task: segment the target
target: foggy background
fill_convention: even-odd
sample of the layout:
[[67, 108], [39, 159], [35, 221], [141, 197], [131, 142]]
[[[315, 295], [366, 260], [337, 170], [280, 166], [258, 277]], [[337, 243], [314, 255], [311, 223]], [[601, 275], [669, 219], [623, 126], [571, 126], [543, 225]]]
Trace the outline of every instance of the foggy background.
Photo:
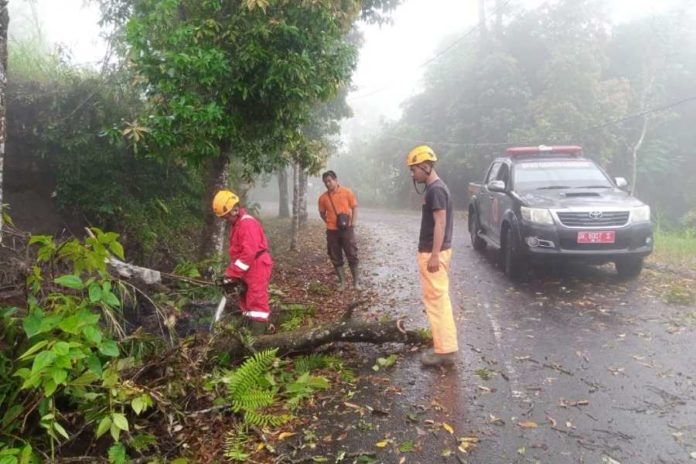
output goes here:
[[[406, 207], [418, 204], [402, 159], [412, 146], [422, 143], [431, 144], [440, 158], [439, 171], [453, 191], [458, 209], [466, 205], [466, 184], [480, 178], [491, 159], [509, 145], [579, 143], [614, 176], [631, 178], [633, 150], [647, 116], [646, 138], [638, 153], [636, 194], [651, 204], [658, 218], [683, 224], [694, 213], [695, 197], [689, 173], [696, 169], [692, 123], [695, 117], [696, 79], [694, 1], [617, 0], [601, 2], [478, 0], [406, 0], [394, 11], [389, 24], [361, 24], [362, 44], [359, 61], [347, 99], [354, 116], [342, 121], [336, 152], [329, 160], [327, 169], [336, 169], [340, 181], [354, 189], [363, 205]], [[98, 68], [108, 51], [99, 24], [99, 9], [94, 3], [77, 0], [10, 1], [10, 44], [29, 38], [38, 46], [59, 52], [63, 59], [80, 66]], [[277, 190], [275, 177], [260, 178], [250, 197], [260, 200], [274, 200]], [[318, 178], [310, 178], [309, 207], [324, 188]]]

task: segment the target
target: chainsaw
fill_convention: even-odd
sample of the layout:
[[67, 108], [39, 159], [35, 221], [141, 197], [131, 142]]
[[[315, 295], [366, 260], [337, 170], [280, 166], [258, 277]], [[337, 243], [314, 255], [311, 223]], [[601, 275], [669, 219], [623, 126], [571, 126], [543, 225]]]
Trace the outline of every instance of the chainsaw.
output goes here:
[[214, 326], [220, 319], [227, 303], [228, 297], [239, 297], [246, 293], [247, 289], [247, 285], [242, 279], [236, 279], [222, 278], [215, 282], [219, 285], [223, 287], [223, 295], [218, 303], [212, 322], [211, 320], [210, 330], [212, 331]]

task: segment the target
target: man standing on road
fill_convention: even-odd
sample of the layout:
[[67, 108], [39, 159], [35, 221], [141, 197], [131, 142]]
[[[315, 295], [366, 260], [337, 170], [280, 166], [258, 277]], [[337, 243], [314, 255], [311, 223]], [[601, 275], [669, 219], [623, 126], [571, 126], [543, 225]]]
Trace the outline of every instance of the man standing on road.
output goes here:
[[224, 284], [232, 286], [239, 285], [246, 289], [240, 292], [239, 306], [243, 314], [253, 335], [263, 334], [268, 330], [270, 313], [268, 286], [270, 280], [273, 263], [268, 248], [268, 242], [262, 226], [258, 220], [248, 214], [246, 210], [240, 207], [238, 196], [227, 190], [221, 190], [215, 195], [212, 206], [215, 214], [230, 224], [229, 250], [230, 262], [225, 271]]
[[339, 283], [339, 290], [343, 290], [345, 286], [345, 275], [343, 267], [344, 262], [343, 253], [348, 262], [353, 281], [353, 287], [359, 290], [360, 286], [358, 266], [358, 251], [354, 231], [357, 219], [357, 201], [355, 196], [349, 188], [339, 185], [335, 171], [330, 170], [322, 173], [322, 179], [326, 187], [327, 191], [320, 196], [318, 202], [318, 209], [321, 217], [326, 224], [327, 248], [329, 257], [335, 269]]
[[457, 334], [449, 294], [449, 284], [448, 271], [452, 251], [451, 246], [453, 223], [451, 196], [448, 187], [438, 176], [434, 168], [437, 157], [430, 147], [423, 145], [414, 148], [407, 156], [407, 164], [417, 191], [416, 184], [425, 184], [425, 196], [422, 208], [422, 216], [417, 258], [423, 293], [423, 301], [431, 328], [434, 347], [423, 354], [421, 360], [423, 365], [428, 366], [450, 365], [454, 363], [458, 349]]

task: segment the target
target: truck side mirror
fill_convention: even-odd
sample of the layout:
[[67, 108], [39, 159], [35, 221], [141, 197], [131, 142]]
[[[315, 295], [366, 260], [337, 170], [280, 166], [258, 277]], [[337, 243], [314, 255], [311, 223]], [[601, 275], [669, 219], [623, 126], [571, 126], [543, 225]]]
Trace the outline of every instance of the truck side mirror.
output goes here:
[[628, 183], [626, 179], [622, 177], [616, 177], [615, 180], [616, 186], [620, 189], [625, 189], [628, 185]]
[[488, 190], [492, 192], [497, 192], [504, 193], [506, 190], [506, 186], [504, 181], [500, 180], [492, 180], [494, 181], [490, 181], [487, 185]]

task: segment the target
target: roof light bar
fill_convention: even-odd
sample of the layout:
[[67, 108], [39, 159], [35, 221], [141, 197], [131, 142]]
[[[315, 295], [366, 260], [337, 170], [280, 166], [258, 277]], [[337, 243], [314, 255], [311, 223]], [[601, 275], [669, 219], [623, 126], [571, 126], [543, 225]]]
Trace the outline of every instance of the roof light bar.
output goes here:
[[571, 154], [576, 155], [582, 154], [582, 147], [575, 145], [556, 145], [552, 146], [540, 145], [538, 146], [513, 147], [506, 149], [506, 154], [513, 156], [520, 155], [530, 155], [546, 153]]

